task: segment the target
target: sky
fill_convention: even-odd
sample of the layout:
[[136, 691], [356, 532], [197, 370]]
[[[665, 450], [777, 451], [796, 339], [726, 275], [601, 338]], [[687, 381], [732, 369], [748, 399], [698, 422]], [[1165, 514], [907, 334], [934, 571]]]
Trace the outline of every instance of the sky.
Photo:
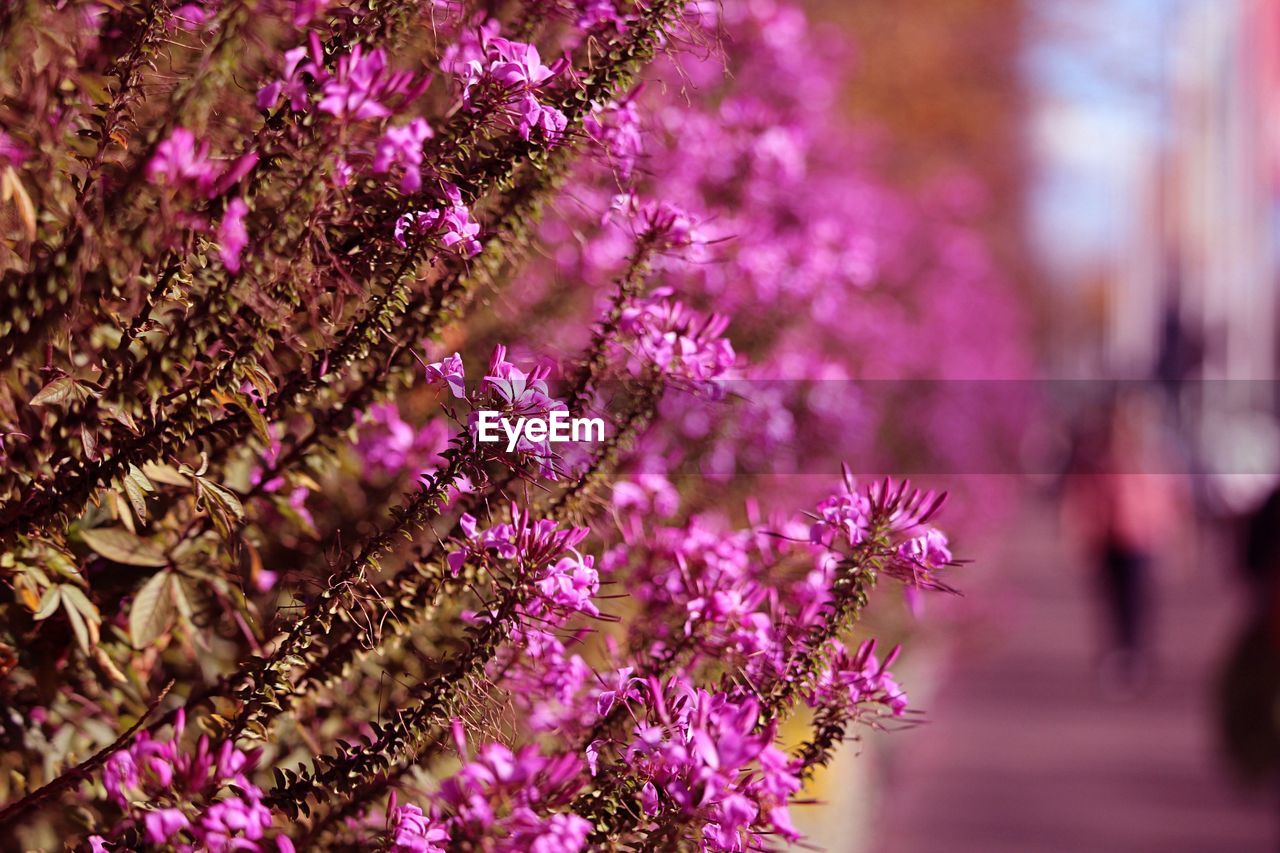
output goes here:
[[1025, 58], [1025, 68], [1037, 100], [1028, 132], [1038, 172], [1032, 195], [1031, 235], [1047, 266], [1060, 282], [1070, 283], [1122, 249], [1140, 212], [1163, 133], [1163, 79], [1169, 58], [1168, 44], [1176, 16], [1190, 2], [1234, 2], [1235, 0], [1032, 0], [1037, 34]]

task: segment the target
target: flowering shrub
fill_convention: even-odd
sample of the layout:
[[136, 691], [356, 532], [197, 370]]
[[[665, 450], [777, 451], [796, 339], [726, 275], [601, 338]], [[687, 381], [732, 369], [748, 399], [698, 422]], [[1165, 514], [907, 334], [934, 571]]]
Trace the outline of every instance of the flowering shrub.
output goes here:
[[[27, 848], [72, 842], [89, 850], [480, 849], [554, 851], [633, 845], [739, 850], [798, 840], [787, 806], [854, 728], [907, 714], [906, 697], [869, 640], [851, 636], [879, 579], [944, 591], [952, 553], [933, 521], [943, 499], [889, 480], [844, 481], [809, 513], [800, 489], [742, 503], [754, 480], [723, 475], [803, 443], [819, 446], [836, 426], [831, 403], [790, 391], [743, 400], [734, 383], [777, 378], [831, 379], [950, 361], [944, 336], [919, 335], [922, 279], [992, 300], [981, 242], [957, 224], [931, 222], [839, 144], [830, 102], [839, 64], [789, 3], [574, 0], [476, 5], [448, 0], [218, 0], [111, 4], [20, 2], [0, 12], [0, 462], [0, 676], [0, 840]], [[514, 418], [593, 414], [607, 421], [606, 435], [567, 445], [527, 434], [509, 449], [476, 440], [483, 411]], [[811, 725], [802, 744], [780, 744], [778, 725], [797, 713]], [[994, 335], [986, 359], [1017, 348]], [[706, 472], [694, 488], [675, 475]]]

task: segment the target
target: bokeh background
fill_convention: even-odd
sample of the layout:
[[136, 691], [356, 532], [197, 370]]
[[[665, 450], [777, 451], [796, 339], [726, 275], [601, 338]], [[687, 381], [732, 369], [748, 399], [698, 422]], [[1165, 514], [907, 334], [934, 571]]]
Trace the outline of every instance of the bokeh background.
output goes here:
[[839, 32], [858, 63], [845, 105], [860, 126], [893, 141], [878, 151], [896, 182], [915, 189], [959, 178], [984, 189], [982, 228], [1033, 322], [1038, 377], [1021, 444], [1007, 449], [1018, 473], [947, 471], [949, 478], [994, 479], [1011, 499], [963, 541], [962, 599], [930, 603], [914, 624], [899, 674], [926, 720], [905, 730], [865, 734], [812, 788], [815, 805], [795, 810], [815, 844], [836, 851], [1261, 851], [1280, 846], [1280, 597], [1280, 512], [1272, 495], [1280, 450], [1278, 363], [1280, 165], [1280, 3], [1273, 0], [899, 0], [893, 3], [811, 0], [811, 14]]

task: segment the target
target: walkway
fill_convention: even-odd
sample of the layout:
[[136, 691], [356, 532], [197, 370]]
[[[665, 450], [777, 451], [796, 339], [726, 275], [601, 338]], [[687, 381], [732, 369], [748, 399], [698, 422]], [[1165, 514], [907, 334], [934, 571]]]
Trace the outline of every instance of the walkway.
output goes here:
[[1191, 560], [1181, 572], [1166, 571], [1160, 579], [1159, 643], [1163, 664], [1147, 695], [1124, 703], [1101, 698], [1092, 669], [1094, 614], [1081, 571], [1064, 559], [1047, 509], [1038, 507], [1009, 554], [982, 586], [1003, 585], [1013, 612], [947, 670], [951, 674], [925, 705], [932, 723], [891, 737], [887, 783], [872, 849], [892, 853], [1029, 853], [1036, 851], [1099, 853], [1182, 853], [1275, 851], [1280, 844], [1280, 798], [1239, 792], [1223, 772], [1213, 739], [1211, 687], [1217, 665], [1233, 635], [1238, 602], [1223, 566]]

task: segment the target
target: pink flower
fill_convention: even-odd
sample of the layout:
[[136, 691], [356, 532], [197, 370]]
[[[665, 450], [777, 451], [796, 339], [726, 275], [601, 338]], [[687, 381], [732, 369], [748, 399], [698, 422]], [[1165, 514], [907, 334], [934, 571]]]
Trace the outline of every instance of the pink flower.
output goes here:
[[165, 843], [177, 833], [190, 825], [186, 816], [176, 808], [166, 808], [148, 812], [145, 817], [144, 821], [147, 838], [151, 843], [159, 845]]
[[272, 823], [271, 812], [255, 797], [246, 801], [238, 797], [230, 797], [215, 802], [201, 819], [198, 835], [212, 853], [246, 849], [245, 840], [254, 841], [262, 839], [266, 830], [270, 828]]
[[580, 30], [591, 30], [603, 24], [615, 27], [620, 32], [627, 32], [627, 22], [625, 17], [619, 14], [613, 0], [578, 0], [577, 4], [581, 11], [575, 25]]
[[334, 164], [331, 180], [332, 185], [338, 188], [344, 188], [349, 186], [354, 173], [353, 169], [344, 159], [337, 159]]
[[850, 654], [843, 644], [832, 640], [830, 659], [827, 667], [821, 674], [810, 700], [812, 704], [834, 704], [852, 708], [862, 705], [878, 705], [886, 707], [895, 717], [904, 714], [908, 705], [908, 696], [894, 679], [889, 668], [900, 650], [896, 646], [881, 664], [874, 654], [876, 640], [865, 640], [854, 654]]
[[688, 380], [694, 385], [709, 388], [735, 365], [736, 357], [733, 348], [725, 334], [729, 318], [718, 314], [700, 315], [687, 309], [682, 303], [665, 298], [670, 291], [660, 287], [646, 300], [639, 302], [623, 312], [621, 330], [631, 338], [629, 353], [631, 370], [638, 373], [651, 366], [656, 367], [672, 378]]
[[643, 142], [641, 136], [639, 111], [633, 95], [619, 102], [613, 102], [597, 109], [585, 117], [583, 124], [588, 136], [602, 145], [609, 160], [623, 180], [630, 178], [636, 162], [643, 151]]
[[852, 546], [861, 543], [869, 532], [871, 521], [871, 502], [863, 493], [847, 489], [822, 501], [817, 507], [819, 518], [810, 529], [810, 540], [815, 544], [831, 547], [835, 544], [834, 540], [837, 536], [847, 545]]
[[0, 130], [0, 161], [19, 168], [25, 161], [28, 155], [27, 149], [2, 130]]
[[109, 795], [120, 805], [124, 806], [128, 804], [129, 799], [124, 789], [134, 787], [138, 784], [138, 771], [132, 750], [114, 753], [108, 760], [104, 768], [103, 777], [103, 784]]
[[513, 41], [493, 35], [497, 31], [486, 28], [473, 35], [473, 39], [452, 53], [447, 53], [441, 65], [457, 76], [462, 88], [461, 97], [464, 105], [472, 107], [483, 94], [490, 97], [499, 108], [520, 102], [556, 74], [555, 70], [543, 64], [537, 48], [530, 44]]
[[577, 853], [587, 847], [587, 840], [592, 828], [592, 824], [577, 814], [569, 813], [552, 814], [549, 819], [536, 818], [527, 829], [513, 833], [509, 850], [526, 850], [530, 853]]
[[614, 196], [604, 221], [619, 221], [630, 226], [637, 234], [645, 235], [652, 239], [660, 239], [662, 245], [668, 248], [684, 247], [701, 248], [707, 241], [696, 218], [684, 209], [669, 202], [641, 201], [632, 193], [624, 193]]
[[184, 30], [194, 30], [199, 28], [211, 17], [210, 12], [198, 3], [184, 3], [173, 11], [169, 19], [171, 27]]
[[[567, 408], [564, 402], [551, 397], [546, 380], [550, 373], [549, 365], [540, 365], [527, 373], [505, 359], [506, 349], [500, 345], [494, 351], [488, 374], [482, 380], [480, 391], [491, 395], [503, 418], [548, 417], [551, 412]], [[522, 434], [514, 449], [519, 453], [527, 454], [540, 463], [542, 476], [555, 480], [558, 475], [555, 465], [556, 457], [549, 438], [534, 442]], [[472, 426], [477, 422], [473, 412]]]
[[[940, 531], [931, 527], [900, 545], [897, 554], [901, 562], [886, 567], [885, 572], [902, 580], [910, 586], [922, 589], [950, 589], [937, 577], [937, 572], [953, 564], [953, 559], [946, 536]], [[920, 602], [915, 602], [917, 609]]]
[[560, 559], [549, 568], [543, 578], [538, 581], [538, 590], [543, 601], [547, 606], [572, 613], [579, 612], [599, 616], [599, 610], [591, 600], [599, 589], [599, 579], [592, 556], [579, 557], [575, 555]]
[[645, 473], [636, 476], [634, 480], [619, 480], [613, 486], [613, 506], [620, 511], [631, 511], [637, 514], [657, 518], [666, 518], [675, 514], [679, 507], [679, 495], [669, 480], [661, 474]]
[[257, 106], [263, 110], [273, 109], [283, 94], [291, 109], [296, 112], [305, 109], [309, 101], [309, 94], [302, 73], [308, 73], [319, 80], [327, 76], [314, 61], [302, 64], [308, 55], [308, 48], [300, 46], [284, 52], [283, 77], [264, 86], [259, 91], [257, 97]]
[[531, 44], [513, 41], [502, 38], [493, 38], [489, 43], [489, 55], [491, 62], [488, 72], [499, 84], [513, 88], [530, 88], [537, 87], [555, 74], [552, 69], [542, 64], [538, 49]]
[[481, 252], [482, 247], [477, 238], [480, 230], [479, 224], [469, 220], [469, 211], [465, 208], [459, 208], [455, 207], [446, 213], [442, 241], [446, 247], [458, 246], [460, 254], [464, 257], [473, 257]]
[[461, 202], [461, 196], [457, 188], [450, 184], [446, 184], [445, 191], [449, 206], [432, 210], [402, 215], [395, 224], [394, 238], [401, 247], [407, 246], [406, 234], [411, 232], [421, 234], [434, 232], [444, 248], [454, 248], [465, 259], [480, 253], [482, 247], [478, 239], [480, 228], [478, 223], [471, 221], [469, 209]]
[[609, 714], [616, 702], [625, 702], [640, 698], [640, 693], [632, 684], [632, 674], [635, 667], [628, 666], [622, 668], [611, 674], [610, 680], [611, 686], [598, 694], [596, 710], [599, 715], [603, 716]]
[[332, 0], [295, 0], [294, 7], [293, 22], [296, 27], [303, 27], [329, 6]]
[[425, 369], [428, 384], [444, 383], [450, 390], [454, 397], [461, 399], [466, 398], [465, 375], [465, 369], [460, 354], [456, 353], [442, 360], [426, 365]]
[[501, 29], [500, 21], [492, 18], [484, 21], [479, 20], [471, 25], [463, 28], [459, 31], [457, 37], [445, 50], [440, 61], [440, 68], [448, 73], [461, 76], [466, 75], [473, 62], [478, 65], [485, 59], [489, 43], [496, 38]]
[[541, 105], [532, 94], [526, 94], [517, 104], [515, 109], [519, 120], [518, 127], [521, 137], [527, 140], [536, 131], [549, 146], [554, 146], [559, 140], [567, 125], [567, 119], [561, 111], [555, 108]]
[[191, 187], [206, 195], [214, 186], [222, 170], [208, 157], [209, 143], [206, 139], [197, 147], [193, 133], [185, 128], [178, 127], [174, 130], [167, 139], [160, 143], [146, 170], [147, 178], [154, 183], [165, 184], [180, 188]]
[[935, 528], [928, 528], [925, 532], [905, 542], [899, 549], [899, 555], [918, 564], [927, 569], [935, 569], [947, 566], [953, 559], [945, 534]]
[[215, 188], [217, 193], [224, 193], [251, 172], [259, 160], [259, 154], [255, 151], [251, 151], [230, 162], [220, 177]]
[[422, 182], [420, 167], [423, 159], [423, 143], [435, 134], [424, 119], [418, 118], [401, 127], [389, 127], [378, 142], [372, 166], [374, 172], [381, 174], [388, 172], [394, 166], [402, 167], [401, 191], [416, 192], [421, 188]]
[[470, 556], [482, 561], [491, 557], [506, 561], [521, 559], [531, 570], [549, 564], [565, 555], [582, 542], [590, 532], [588, 528], [572, 527], [562, 528], [549, 519], [532, 520], [528, 512], [512, 504], [512, 522], [496, 524], [483, 530], [479, 529], [476, 518], [465, 513], [459, 521], [464, 536], [459, 548], [448, 555], [449, 566], [456, 573]]
[[417, 429], [404, 419], [395, 403], [388, 402], [370, 406], [361, 422], [356, 449], [370, 467], [381, 472], [396, 475], [407, 473], [420, 477], [431, 465], [440, 462], [440, 453], [446, 449], [449, 439], [449, 427], [441, 420], [435, 418]]
[[452, 842], [459, 847], [475, 846], [502, 852], [529, 851], [554, 853], [582, 850], [591, 825], [573, 812], [555, 810], [568, 804], [582, 784], [583, 760], [572, 754], [543, 755], [536, 745], [529, 745], [515, 753], [501, 743], [487, 743], [480, 748], [475, 758], [443, 782], [435, 798], [438, 809], [449, 815], [448, 825]]
[[361, 45], [357, 45], [351, 53], [339, 58], [335, 73], [324, 82], [318, 109], [344, 120], [365, 120], [388, 117], [392, 112], [384, 101], [406, 92], [413, 75], [388, 71], [386, 52], [379, 47], [365, 55]]
[[248, 211], [248, 205], [240, 198], [236, 198], [229, 202], [221, 222], [218, 227], [219, 255], [227, 270], [233, 273], [239, 272], [241, 265], [241, 254], [248, 242], [248, 233], [244, 224], [244, 219]]
[[450, 837], [446, 830], [431, 820], [417, 805], [409, 804], [397, 806], [394, 792], [389, 803], [389, 834], [393, 851], [413, 851], [413, 853], [444, 853]]

